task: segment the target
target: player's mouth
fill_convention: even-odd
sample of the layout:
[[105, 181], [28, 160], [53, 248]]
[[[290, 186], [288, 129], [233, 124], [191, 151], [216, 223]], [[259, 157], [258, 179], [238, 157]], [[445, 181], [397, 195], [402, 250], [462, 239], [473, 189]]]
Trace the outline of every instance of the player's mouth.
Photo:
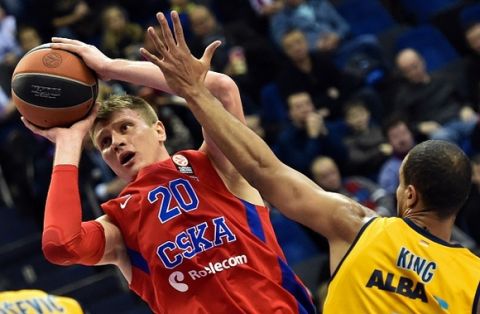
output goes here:
[[126, 153], [122, 153], [119, 157], [120, 164], [125, 167], [126, 166], [130, 166], [132, 165], [134, 161], [135, 153], [133, 152], [124, 152]]

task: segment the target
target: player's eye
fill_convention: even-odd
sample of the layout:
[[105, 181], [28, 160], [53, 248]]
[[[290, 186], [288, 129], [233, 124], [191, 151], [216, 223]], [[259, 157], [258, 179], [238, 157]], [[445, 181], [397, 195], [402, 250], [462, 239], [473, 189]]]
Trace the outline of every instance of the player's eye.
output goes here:
[[125, 123], [120, 126], [120, 131], [122, 132], [126, 132], [128, 130], [131, 125], [130, 123]]

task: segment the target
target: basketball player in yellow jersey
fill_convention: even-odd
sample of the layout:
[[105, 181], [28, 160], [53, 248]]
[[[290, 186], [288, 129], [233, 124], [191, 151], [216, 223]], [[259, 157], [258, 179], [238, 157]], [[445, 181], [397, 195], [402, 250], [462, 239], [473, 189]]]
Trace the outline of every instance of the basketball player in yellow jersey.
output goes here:
[[[400, 170], [400, 183], [396, 194], [398, 201], [398, 218], [379, 218], [371, 211], [353, 200], [338, 194], [324, 191], [305, 176], [280, 162], [265, 143], [253, 132], [230, 115], [205, 87], [203, 82], [209, 65], [206, 58], [197, 59], [191, 55], [185, 42], [178, 17], [174, 11], [173, 16], [175, 39], [162, 13], [156, 15], [163, 31], [157, 35], [151, 27], [148, 32], [156, 46], [156, 56], [141, 48], [142, 55], [162, 69], [171, 89], [187, 100], [188, 106], [219, 147], [251, 185], [258, 189], [264, 198], [289, 217], [305, 225], [327, 237], [330, 247], [330, 265], [333, 276], [324, 307], [324, 313], [480, 313], [478, 305], [480, 274], [480, 260], [466, 249], [456, 246], [449, 241], [456, 214], [468, 196], [471, 182], [471, 169], [469, 160], [457, 146], [443, 141], [426, 141], [413, 148], [405, 159]], [[207, 48], [209, 54], [217, 47], [216, 43]]]
[[43, 291], [37, 290], [19, 290], [17, 291], [6, 291], [0, 292], [0, 313], [11, 313], [34, 314], [46, 313], [53, 314], [82, 314], [84, 313], [78, 302], [70, 298], [50, 295]]

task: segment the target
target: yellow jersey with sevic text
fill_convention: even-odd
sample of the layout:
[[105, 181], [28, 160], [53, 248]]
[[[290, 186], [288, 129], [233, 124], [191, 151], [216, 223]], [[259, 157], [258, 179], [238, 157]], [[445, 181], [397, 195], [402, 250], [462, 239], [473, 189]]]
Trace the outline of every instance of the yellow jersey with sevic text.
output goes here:
[[6, 291], [0, 292], [0, 313], [11, 313], [34, 314], [82, 314], [84, 313], [80, 305], [76, 300], [66, 297], [52, 295], [40, 290], [19, 290], [17, 291]]

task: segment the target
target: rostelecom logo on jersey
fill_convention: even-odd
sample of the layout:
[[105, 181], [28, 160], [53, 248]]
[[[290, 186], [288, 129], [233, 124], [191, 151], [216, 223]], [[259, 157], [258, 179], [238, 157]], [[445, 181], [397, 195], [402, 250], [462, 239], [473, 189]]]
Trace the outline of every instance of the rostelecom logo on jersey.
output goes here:
[[[195, 280], [200, 279], [206, 277], [210, 275], [214, 275], [218, 273], [240, 265], [248, 263], [247, 255], [240, 255], [231, 257], [218, 262], [211, 262], [206, 266], [202, 269], [198, 270], [191, 270], [187, 272], [187, 273], [191, 280]], [[186, 292], [189, 288], [188, 284], [184, 282], [185, 278], [184, 272], [176, 271], [171, 273], [168, 280], [170, 285], [175, 289], [180, 292]]]

